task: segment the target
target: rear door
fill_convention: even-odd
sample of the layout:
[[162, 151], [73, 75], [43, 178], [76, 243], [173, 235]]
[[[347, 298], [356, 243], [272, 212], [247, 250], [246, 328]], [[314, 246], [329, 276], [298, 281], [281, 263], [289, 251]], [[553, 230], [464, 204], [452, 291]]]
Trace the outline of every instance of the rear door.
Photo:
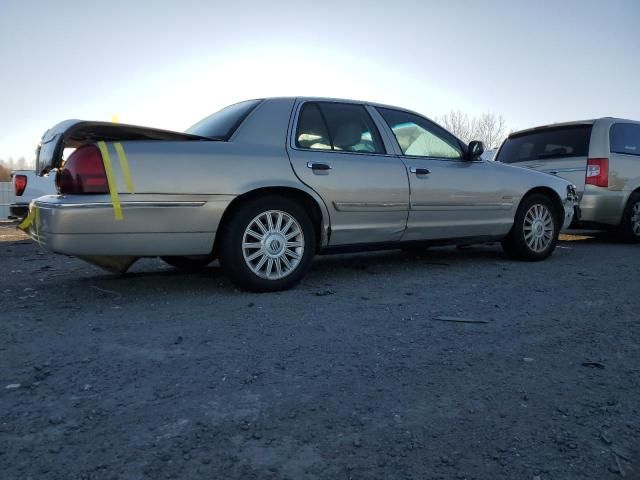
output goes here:
[[529, 168], [559, 176], [576, 185], [577, 190], [580, 195], [584, 192], [586, 170], [592, 127], [591, 123], [545, 127], [514, 134], [507, 139], [500, 149], [495, 160], [501, 162]]
[[299, 179], [318, 193], [323, 199], [329, 211], [331, 226], [330, 246], [398, 241], [405, 230], [409, 205], [409, 188], [407, 175], [402, 161], [388, 151], [376, 125], [365, 106], [361, 104], [324, 101], [305, 101], [297, 104], [288, 151], [293, 168]]

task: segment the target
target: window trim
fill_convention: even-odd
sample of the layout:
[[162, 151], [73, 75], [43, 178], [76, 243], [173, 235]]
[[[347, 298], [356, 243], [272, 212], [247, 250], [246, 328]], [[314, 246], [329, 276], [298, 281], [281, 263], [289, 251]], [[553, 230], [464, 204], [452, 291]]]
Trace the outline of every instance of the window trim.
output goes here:
[[608, 137], [609, 135], [609, 153], [617, 155], [625, 155], [635, 157], [640, 157], [640, 151], [634, 153], [615, 151], [613, 149], [612, 135], [614, 127], [621, 125], [630, 125], [636, 127], [640, 134], [640, 124], [633, 122], [614, 122], [609, 128]]
[[[435, 122], [426, 117], [411, 111], [393, 107], [379, 106], [374, 106], [375, 109], [384, 122], [392, 137], [392, 141], [394, 142], [399, 152], [398, 156], [402, 158], [422, 160], [430, 160], [454, 162], [470, 162], [465, 159], [467, 154], [468, 146], [453, 134]], [[414, 116], [419, 118], [429, 125], [434, 126], [436, 130], [439, 130], [452, 137], [456, 141], [461, 152], [461, 156], [458, 158], [452, 158], [433, 156], [409, 155], [404, 153], [392, 128], [389, 124], [380, 110], [387, 110], [401, 113], [410, 116]], [[472, 161], [475, 163], [483, 162], [486, 160], [480, 159]]]
[[[387, 144], [378, 124], [369, 111], [366, 103], [358, 102], [338, 101], [334, 101], [330, 99], [305, 99], [300, 101], [294, 108], [289, 139], [289, 147], [293, 150], [305, 152], [311, 152], [323, 154], [354, 155], [367, 156], [394, 157], [398, 156], [394, 152], [390, 152]], [[362, 108], [368, 116], [377, 132], [381, 145], [385, 152], [384, 153], [368, 152], [362, 152], [338, 150], [333, 150], [333, 140], [322, 109], [318, 106], [320, 112], [329, 135], [332, 146], [332, 150], [322, 149], [314, 149], [299, 147], [297, 144], [297, 135], [300, 116], [305, 105], [310, 104], [317, 104], [322, 103], [344, 105], [357, 106]]]

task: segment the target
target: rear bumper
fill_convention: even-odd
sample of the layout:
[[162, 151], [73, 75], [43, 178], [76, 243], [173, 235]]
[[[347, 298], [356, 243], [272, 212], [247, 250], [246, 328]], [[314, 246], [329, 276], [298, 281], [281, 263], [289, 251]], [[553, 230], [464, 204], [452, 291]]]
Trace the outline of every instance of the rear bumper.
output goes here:
[[122, 220], [115, 220], [113, 205], [105, 198], [98, 196], [75, 198], [58, 196], [40, 197], [29, 206], [32, 220], [26, 231], [40, 245], [56, 253], [78, 256], [123, 256], [202, 255], [211, 253], [218, 224], [224, 211], [230, 200], [229, 196], [212, 196], [219, 198], [203, 199], [140, 200], [130, 201], [122, 199]]
[[27, 216], [29, 209], [29, 204], [12, 204], [9, 208], [9, 214], [8, 218], [13, 219], [19, 219]]

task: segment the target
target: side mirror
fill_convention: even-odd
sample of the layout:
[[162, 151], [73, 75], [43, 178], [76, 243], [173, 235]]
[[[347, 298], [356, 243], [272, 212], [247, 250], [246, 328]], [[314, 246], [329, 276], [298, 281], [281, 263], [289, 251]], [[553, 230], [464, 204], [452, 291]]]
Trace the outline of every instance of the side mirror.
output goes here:
[[466, 160], [471, 161], [478, 160], [484, 152], [485, 150], [483, 142], [474, 140], [469, 143], [467, 153]]

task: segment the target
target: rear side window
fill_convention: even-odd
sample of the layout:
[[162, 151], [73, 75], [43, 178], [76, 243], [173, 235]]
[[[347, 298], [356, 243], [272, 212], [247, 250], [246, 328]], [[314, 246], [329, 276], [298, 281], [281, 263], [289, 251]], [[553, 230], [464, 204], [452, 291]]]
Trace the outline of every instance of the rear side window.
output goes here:
[[501, 148], [495, 160], [506, 163], [516, 163], [525, 161], [588, 156], [589, 147], [592, 125], [578, 125], [576, 126], [549, 128], [513, 136], [507, 139]]
[[362, 105], [336, 103], [330, 102], [321, 102], [317, 103], [306, 103], [300, 113], [296, 135], [296, 147], [310, 149], [384, 154], [385, 152], [379, 133], [367, 111]]
[[613, 125], [610, 130], [610, 144], [611, 152], [615, 153], [632, 155], [636, 155], [640, 156], [640, 125], [636, 124], [631, 124], [619, 123]]
[[248, 115], [262, 100], [250, 100], [228, 106], [217, 112], [205, 118], [186, 130], [186, 133], [223, 140], [228, 140]]

